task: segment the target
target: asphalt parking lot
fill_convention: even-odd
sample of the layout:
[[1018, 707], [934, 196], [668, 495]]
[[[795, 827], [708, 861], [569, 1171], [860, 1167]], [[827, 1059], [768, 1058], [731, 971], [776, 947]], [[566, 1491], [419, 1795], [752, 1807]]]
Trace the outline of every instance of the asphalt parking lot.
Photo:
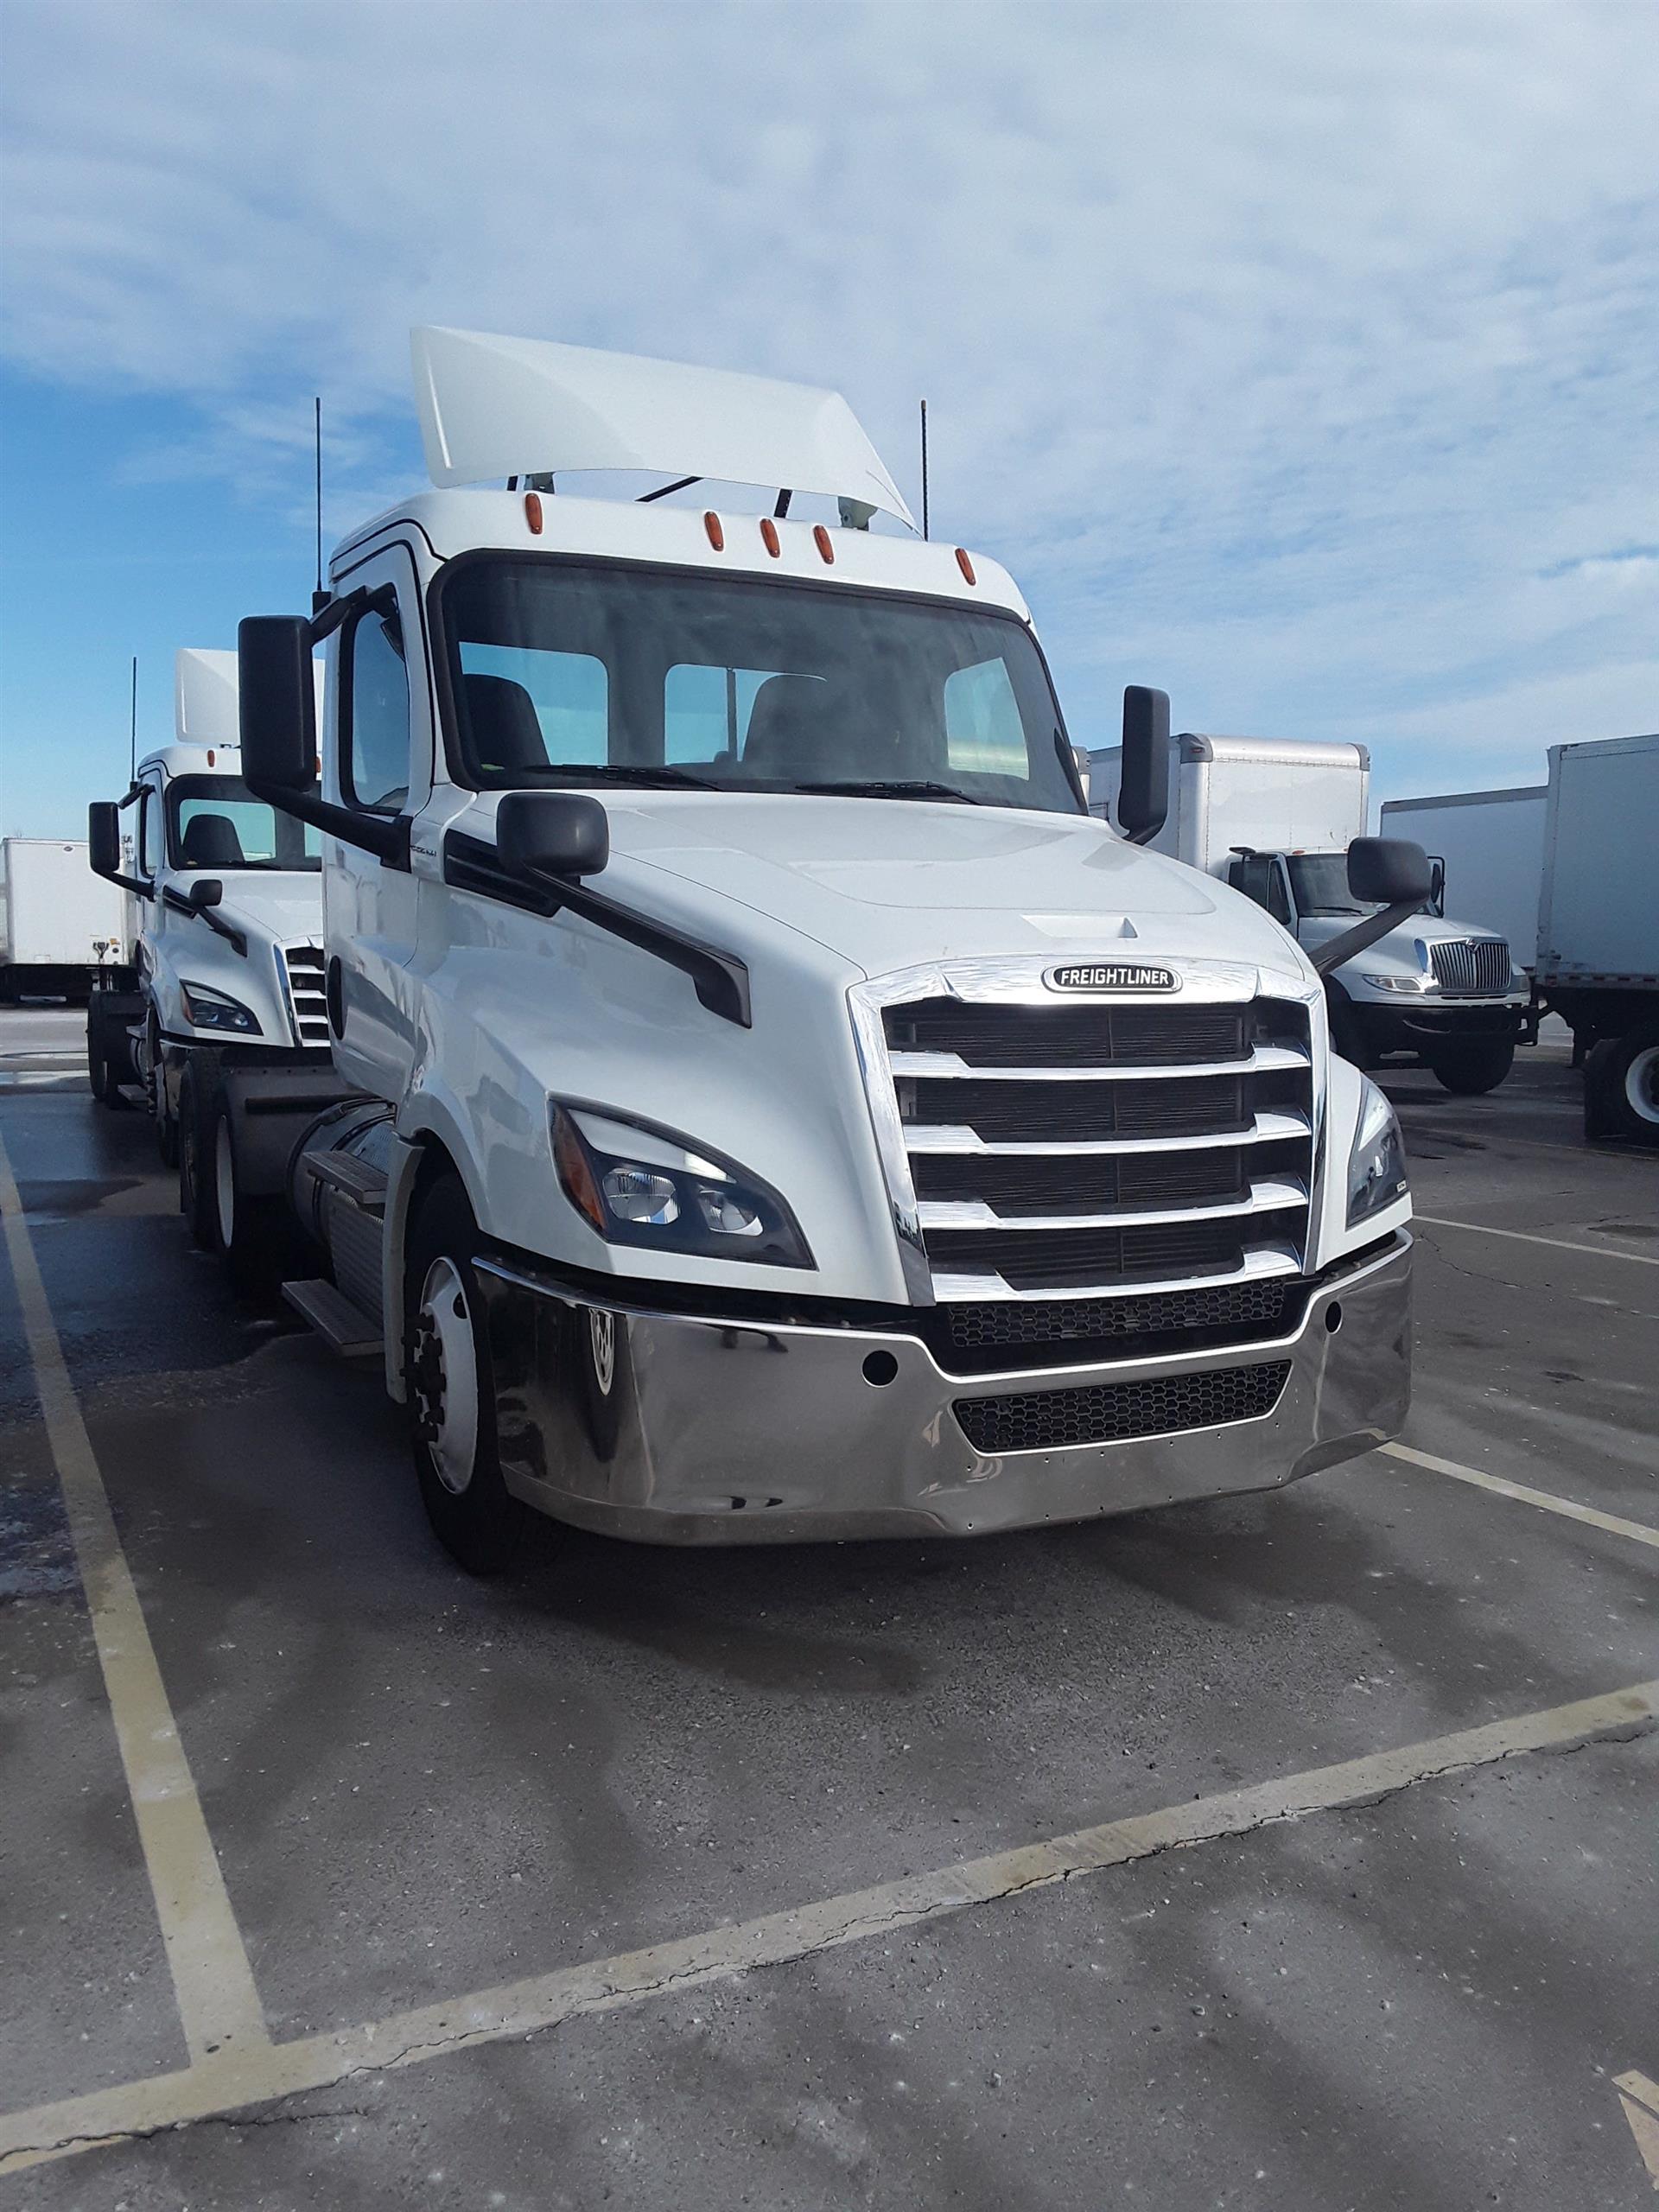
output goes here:
[[427, 1535], [399, 1422], [371, 1371], [334, 1362], [265, 1288], [236, 1295], [186, 1241], [145, 1116], [96, 1109], [73, 1060], [75, 1016], [0, 1014], [0, 1180], [9, 1263], [0, 1281], [0, 2206], [893, 2207], [1607, 2207], [1649, 2202], [1659, 2175], [1655, 1573], [1659, 1557], [1659, 1160], [1584, 1146], [1565, 1048], [1547, 1043], [1491, 1098], [1457, 1101], [1415, 1073], [1389, 1079], [1406, 1128], [1420, 1220], [1415, 1404], [1406, 1443], [1278, 1494], [978, 1542], [720, 1553], [636, 1549], [547, 1529], [508, 1581], [467, 1582]]

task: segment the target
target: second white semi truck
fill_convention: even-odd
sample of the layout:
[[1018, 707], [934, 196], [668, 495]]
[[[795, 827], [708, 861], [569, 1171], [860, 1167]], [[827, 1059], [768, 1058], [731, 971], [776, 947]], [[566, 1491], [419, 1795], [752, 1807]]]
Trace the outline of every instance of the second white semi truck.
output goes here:
[[[474, 1571], [504, 1564], [530, 1510], [628, 1538], [710, 1543], [987, 1531], [1281, 1484], [1375, 1446], [1405, 1419], [1410, 1361], [1408, 1191], [1395, 1117], [1376, 1087], [1331, 1050], [1319, 969], [1289, 932], [1245, 896], [1144, 846], [1161, 821], [1167, 702], [1130, 694], [1122, 834], [1089, 815], [1047, 671], [1019, 590], [993, 560], [868, 524], [909, 516], [894, 483], [837, 395], [759, 379], [459, 332], [420, 332], [414, 367], [433, 490], [397, 503], [336, 548], [321, 611], [241, 625], [242, 772], [251, 791], [321, 838], [326, 1006], [335, 1069], [353, 1091], [296, 1149], [290, 1189], [321, 1268], [289, 1294], [340, 1350], [372, 1350], [410, 1418], [418, 1483], [437, 1535]], [[1353, 925], [1354, 947], [1427, 896], [1421, 851], [1363, 840], [1347, 861], [1357, 897], [1384, 910]], [[652, 470], [683, 503], [570, 497], [568, 471]], [[766, 486], [763, 512], [683, 499], [696, 481]], [[310, 671], [320, 642], [329, 668], [320, 732]]]
[[[1313, 955], [1353, 927], [1368, 909], [1348, 884], [1345, 855], [1369, 821], [1370, 758], [1357, 744], [1187, 734], [1173, 740], [1172, 805], [1154, 846], [1237, 887], [1271, 913]], [[1489, 1091], [1509, 1074], [1528, 1005], [1529, 991], [1501, 930], [1425, 912], [1410, 916], [1325, 976], [1336, 1049], [1362, 1068], [1376, 1068], [1406, 1056], [1429, 1068], [1446, 1090], [1467, 1095]], [[1111, 748], [1091, 755], [1091, 804], [1103, 812], [1116, 787], [1118, 753]]]
[[93, 804], [88, 817], [93, 868], [130, 895], [138, 921], [121, 971], [89, 1001], [88, 1059], [94, 1096], [115, 1105], [130, 1078], [143, 1088], [164, 1160], [180, 1168], [181, 1207], [196, 1241], [239, 1265], [257, 1253], [270, 1207], [283, 1197], [288, 1155], [298, 1131], [344, 1090], [333, 1068], [323, 991], [321, 856], [317, 835], [253, 793], [241, 776], [235, 654], [186, 649], [176, 656], [176, 742], [144, 757], [124, 799]]

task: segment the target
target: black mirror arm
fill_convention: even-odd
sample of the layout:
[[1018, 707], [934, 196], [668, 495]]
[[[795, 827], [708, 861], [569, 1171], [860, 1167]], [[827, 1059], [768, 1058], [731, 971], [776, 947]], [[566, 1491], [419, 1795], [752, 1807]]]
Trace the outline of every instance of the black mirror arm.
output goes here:
[[390, 866], [408, 868], [411, 826], [408, 817], [372, 815], [321, 798], [314, 785], [302, 791], [245, 774], [245, 780], [253, 794], [278, 810], [346, 843], [371, 853]]
[[225, 920], [212, 908], [199, 906], [170, 886], [166, 886], [161, 894], [162, 903], [171, 910], [189, 917], [203, 920], [215, 933], [220, 935], [241, 957], [247, 957], [247, 940], [244, 932]]
[[1402, 923], [1424, 910], [1421, 899], [1399, 902], [1368, 917], [1351, 928], [1332, 939], [1310, 955], [1315, 971], [1323, 976], [1358, 954]]

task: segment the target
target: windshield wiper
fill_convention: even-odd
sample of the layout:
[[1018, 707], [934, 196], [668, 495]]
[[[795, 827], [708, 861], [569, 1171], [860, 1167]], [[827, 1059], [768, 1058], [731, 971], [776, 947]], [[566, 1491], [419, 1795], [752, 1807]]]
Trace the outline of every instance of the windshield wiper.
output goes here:
[[711, 790], [721, 788], [711, 780], [668, 765], [600, 764], [589, 767], [560, 765], [556, 772], [574, 785], [601, 781], [648, 786], [683, 787]]
[[791, 785], [789, 788], [805, 794], [827, 794], [906, 798], [910, 798], [943, 799], [971, 804], [984, 804], [980, 798], [948, 784], [927, 779], [850, 779]]

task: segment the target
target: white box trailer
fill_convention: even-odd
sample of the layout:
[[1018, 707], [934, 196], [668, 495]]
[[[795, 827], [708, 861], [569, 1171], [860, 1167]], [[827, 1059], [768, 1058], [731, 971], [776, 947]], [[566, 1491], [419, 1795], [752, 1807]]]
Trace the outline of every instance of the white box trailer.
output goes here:
[[86, 996], [97, 971], [119, 960], [125, 926], [124, 894], [92, 874], [86, 842], [15, 836], [0, 840], [0, 998], [15, 999], [24, 995]]
[[1478, 915], [1484, 925], [1506, 938], [1516, 966], [1530, 974], [1535, 957], [1539, 899], [1542, 876], [1547, 785], [1505, 790], [1487, 790], [1385, 801], [1381, 809], [1381, 835], [1414, 842], [1443, 867], [1442, 904], [1449, 900], [1457, 912]]
[[1536, 985], [1546, 1003], [1567, 1020], [1586, 1049], [1586, 1130], [1591, 1137], [1615, 1136], [1659, 1149], [1659, 883], [1656, 882], [1655, 826], [1659, 821], [1659, 733], [1615, 740], [1551, 747], [1538, 925]]

